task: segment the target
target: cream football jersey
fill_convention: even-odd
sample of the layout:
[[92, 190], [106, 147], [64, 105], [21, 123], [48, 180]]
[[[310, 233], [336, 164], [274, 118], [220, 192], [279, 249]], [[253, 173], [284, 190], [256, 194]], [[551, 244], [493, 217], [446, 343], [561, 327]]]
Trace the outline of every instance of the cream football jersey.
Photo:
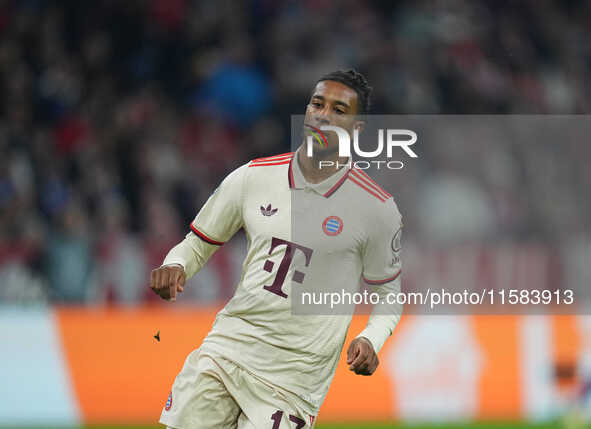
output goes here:
[[[240, 280], [234, 295], [217, 316], [212, 329], [204, 340], [201, 349], [230, 359], [256, 376], [297, 396], [312, 416], [316, 414], [327, 392], [335, 371], [352, 315], [352, 310], [340, 311], [321, 305], [315, 307], [302, 302], [303, 291], [320, 293], [340, 291], [358, 292], [362, 281], [392, 293], [400, 290], [400, 271], [399, 244], [401, 217], [392, 197], [362, 171], [349, 165], [343, 167], [323, 182], [316, 184], [307, 183], [299, 167], [296, 152], [254, 160], [230, 173], [204, 205], [192, 223], [192, 258], [181, 259], [172, 250], [164, 263], [182, 263], [189, 277], [197, 272], [213, 252], [242, 228], [246, 233], [248, 248]], [[366, 330], [360, 334], [370, 339], [377, 353], [400, 317], [399, 309], [384, 315], [372, 315]]]

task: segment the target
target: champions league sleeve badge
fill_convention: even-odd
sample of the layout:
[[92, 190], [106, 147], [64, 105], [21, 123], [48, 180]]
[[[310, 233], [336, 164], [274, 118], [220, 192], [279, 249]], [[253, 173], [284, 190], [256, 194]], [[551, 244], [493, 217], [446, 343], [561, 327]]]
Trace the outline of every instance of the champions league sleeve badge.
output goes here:
[[393, 237], [391, 241], [391, 247], [392, 251], [396, 254], [399, 253], [402, 247], [401, 245], [401, 241], [402, 227], [400, 227], [396, 232]]

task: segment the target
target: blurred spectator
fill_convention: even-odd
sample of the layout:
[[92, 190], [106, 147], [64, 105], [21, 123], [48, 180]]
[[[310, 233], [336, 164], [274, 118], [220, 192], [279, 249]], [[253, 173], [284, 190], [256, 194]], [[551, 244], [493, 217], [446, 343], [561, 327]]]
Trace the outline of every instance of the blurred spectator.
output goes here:
[[78, 202], [71, 199], [58, 215], [56, 228], [51, 232], [47, 242], [46, 271], [53, 299], [59, 302], [69, 303], [80, 302], [86, 302], [92, 298], [91, 294], [94, 290], [95, 262], [88, 227], [85, 216]]
[[99, 241], [97, 245], [97, 259], [100, 263], [99, 286], [97, 293], [99, 302], [115, 302], [127, 305], [134, 305], [144, 301], [149, 272], [145, 259], [145, 254], [138, 239], [129, 232], [129, 214], [123, 200], [109, 199], [104, 201], [100, 209], [100, 222], [101, 228]]

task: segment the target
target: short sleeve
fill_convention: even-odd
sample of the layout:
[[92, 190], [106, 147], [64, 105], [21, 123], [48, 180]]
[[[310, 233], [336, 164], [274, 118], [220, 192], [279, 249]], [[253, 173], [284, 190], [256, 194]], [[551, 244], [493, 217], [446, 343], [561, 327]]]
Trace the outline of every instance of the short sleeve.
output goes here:
[[247, 165], [246, 163], [228, 175], [208, 199], [199, 212], [191, 224], [191, 230], [206, 242], [216, 245], [222, 245], [232, 237], [243, 225], [242, 203], [244, 194]]
[[392, 198], [385, 202], [386, 207], [377, 214], [375, 221], [369, 223], [369, 229], [366, 242], [363, 251], [363, 278], [365, 282], [371, 285], [380, 285], [394, 280], [400, 275], [401, 269], [401, 260], [400, 256], [401, 248], [402, 218]]

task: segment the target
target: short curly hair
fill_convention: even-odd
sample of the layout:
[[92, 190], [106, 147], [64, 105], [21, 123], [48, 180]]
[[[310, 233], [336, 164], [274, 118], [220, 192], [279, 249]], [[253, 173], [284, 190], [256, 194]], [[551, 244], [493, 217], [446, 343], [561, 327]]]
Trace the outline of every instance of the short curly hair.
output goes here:
[[370, 108], [370, 99], [373, 88], [369, 86], [367, 80], [364, 75], [352, 69], [345, 71], [340, 70], [329, 73], [321, 77], [316, 83], [317, 84], [322, 81], [327, 81], [327, 80], [339, 82], [355, 90], [358, 96], [358, 114], [365, 114], [369, 112]]

